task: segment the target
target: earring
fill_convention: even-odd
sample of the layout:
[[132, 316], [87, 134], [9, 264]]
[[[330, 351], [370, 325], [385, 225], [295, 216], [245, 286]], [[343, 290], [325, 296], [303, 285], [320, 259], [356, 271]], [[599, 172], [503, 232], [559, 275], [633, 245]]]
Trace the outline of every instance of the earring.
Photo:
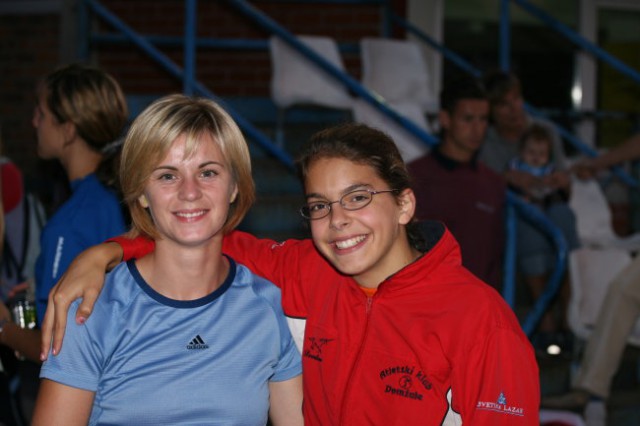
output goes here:
[[141, 206], [146, 209], [147, 208], [149, 207], [149, 204], [147, 199], [145, 195], [143, 194], [144, 195], [140, 195], [138, 199]]

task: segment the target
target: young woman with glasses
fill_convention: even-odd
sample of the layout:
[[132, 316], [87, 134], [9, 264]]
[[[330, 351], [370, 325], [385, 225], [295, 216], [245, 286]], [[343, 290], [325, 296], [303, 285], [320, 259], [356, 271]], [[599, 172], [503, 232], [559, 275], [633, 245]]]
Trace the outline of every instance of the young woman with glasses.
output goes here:
[[[532, 348], [509, 307], [496, 291], [472, 275], [461, 264], [461, 255], [456, 241], [441, 223], [424, 223], [420, 230], [413, 220], [415, 201], [407, 170], [393, 141], [379, 131], [358, 124], [345, 124], [315, 134], [297, 162], [307, 201], [300, 211], [309, 222], [313, 240], [289, 240], [279, 243], [236, 231], [225, 237], [223, 250], [281, 287], [285, 314], [306, 319], [303, 358], [304, 415], [307, 425], [387, 425], [391, 424], [458, 425], [537, 425], [539, 396], [538, 370]], [[120, 245], [109, 243], [86, 252], [51, 297], [58, 303], [46, 318], [45, 357], [56, 319], [53, 353], [60, 351], [69, 301], [83, 295], [84, 299], [75, 319], [82, 322], [91, 312], [91, 305], [101, 286], [104, 266], [119, 263], [122, 252]], [[124, 245], [127, 258], [148, 252], [150, 244], [143, 240], [117, 239]]]

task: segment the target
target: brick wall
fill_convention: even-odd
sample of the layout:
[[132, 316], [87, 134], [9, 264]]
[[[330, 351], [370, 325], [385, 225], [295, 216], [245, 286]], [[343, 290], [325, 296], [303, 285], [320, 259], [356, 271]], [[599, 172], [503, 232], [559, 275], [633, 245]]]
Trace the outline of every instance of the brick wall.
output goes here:
[[[301, 5], [284, 2], [255, 2], [257, 7], [294, 34], [329, 35], [342, 43], [356, 42], [363, 36], [379, 35], [381, 31], [381, 14], [378, 6], [364, 5], [309, 4]], [[235, 51], [206, 48], [197, 51], [197, 78], [218, 96], [268, 96], [270, 69], [268, 51]], [[141, 57], [137, 49], [129, 46], [99, 47], [96, 58], [100, 65], [109, 70], [121, 81], [128, 93], [159, 93], [181, 90], [181, 83], [163, 72], [152, 60]], [[182, 1], [157, 2], [152, 0], [103, 0], [104, 4], [136, 31], [145, 34], [181, 36], [183, 31], [184, 9]], [[239, 38], [257, 40], [265, 40], [269, 35], [226, 3], [215, 1], [200, 1], [198, 6], [197, 33], [199, 37], [216, 38]], [[355, 55], [345, 55], [349, 70], [355, 76], [359, 76], [359, 64]], [[163, 48], [163, 52], [180, 64], [182, 60], [182, 49], [177, 48]]]
[[[0, 15], [0, 123], [2, 123], [2, 153], [9, 157], [21, 167], [30, 187], [42, 187], [44, 182], [59, 181], [61, 174], [59, 166], [50, 162], [43, 162], [37, 158], [35, 133], [31, 123], [32, 114], [35, 103], [34, 89], [36, 80], [59, 63], [59, 16], [56, 12], [51, 14], [7, 15]], [[53, 203], [54, 195], [58, 190], [47, 184], [47, 188], [42, 188], [41, 197], [49, 204]]]
[[[69, 36], [75, 32], [67, 27], [75, 25], [73, 0], [40, 0], [51, 5], [60, 5], [48, 10], [27, 13], [19, 6], [14, 14], [5, 7], [0, 15], [0, 121], [2, 125], [3, 153], [13, 159], [22, 169], [30, 185], [36, 188], [49, 204], [56, 203], [55, 182], [64, 181], [64, 175], [56, 163], [37, 160], [35, 134], [31, 124], [35, 84], [38, 78], [70, 58], [63, 58], [64, 52], [75, 52], [77, 37]], [[331, 36], [341, 43], [355, 43], [363, 36], [381, 35], [382, 19], [380, 8], [374, 5], [308, 4], [301, 5], [294, 2], [256, 1], [253, 4], [293, 33]], [[199, 49], [197, 55], [197, 76], [208, 88], [221, 97], [258, 96], [267, 97], [269, 92], [270, 63], [267, 51]], [[107, 70], [119, 80], [127, 94], [138, 95], [150, 94], [155, 95], [182, 90], [182, 84], [132, 46], [120, 45], [93, 47], [91, 61]], [[152, 35], [183, 35], [184, 0], [103, 0], [102, 4], [137, 32]], [[266, 39], [269, 34], [254, 25], [231, 6], [219, 0], [200, 0], [198, 4], [197, 33], [199, 37]], [[360, 65], [356, 54], [347, 54], [344, 58], [350, 74], [358, 79], [360, 73]], [[182, 50], [178, 48], [163, 48], [163, 52], [179, 64], [182, 60]], [[397, 12], [402, 12], [405, 0], [396, 0], [393, 5]], [[101, 32], [113, 32], [102, 23], [95, 23]], [[71, 7], [64, 16], [65, 5]]]

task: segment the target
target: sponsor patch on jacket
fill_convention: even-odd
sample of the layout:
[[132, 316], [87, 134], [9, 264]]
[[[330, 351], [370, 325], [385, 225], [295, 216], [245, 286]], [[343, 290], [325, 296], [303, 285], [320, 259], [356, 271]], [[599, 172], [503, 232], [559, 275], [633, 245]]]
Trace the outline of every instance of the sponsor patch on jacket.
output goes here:
[[504, 393], [500, 392], [496, 401], [478, 401], [476, 409], [481, 410], [491, 411], [518, 416], [524, 416], [524, 409], [520, 407], [511, 405], [508, 404], [507, 399]]

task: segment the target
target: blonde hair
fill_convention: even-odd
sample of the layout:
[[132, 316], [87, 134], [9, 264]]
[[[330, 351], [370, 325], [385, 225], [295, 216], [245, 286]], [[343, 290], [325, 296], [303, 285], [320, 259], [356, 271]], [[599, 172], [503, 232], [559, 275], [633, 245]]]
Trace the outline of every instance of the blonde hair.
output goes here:
[[222, 233], [228, 233], [239, 224], [255, 199], [255, 189], [252, 177], [249, 150], [241, 131], [231, 117], [214, 101], [203, 98], [193, 98], [178, 94], [174, 94], [162, 98], [152, 103], [134, 120], [124, 142], [121, 159], [120, 174], [124, 199], [130, 210], [132, 221], [132, 235], [142, 235], [152, 238], [158, 238], [158, 233], [149, 212], [140, 205], [138, 199], [143, 193], [153, 169], [166, 156], [174, 141], [183, 134], [186, 138], [185, 156], [192, 155], [201, 143], [203, 134], [209, 133], [220, 148], [225, 160], [229, 166], [232, 178], [238, 189], [238, 194], [231, 206]]

